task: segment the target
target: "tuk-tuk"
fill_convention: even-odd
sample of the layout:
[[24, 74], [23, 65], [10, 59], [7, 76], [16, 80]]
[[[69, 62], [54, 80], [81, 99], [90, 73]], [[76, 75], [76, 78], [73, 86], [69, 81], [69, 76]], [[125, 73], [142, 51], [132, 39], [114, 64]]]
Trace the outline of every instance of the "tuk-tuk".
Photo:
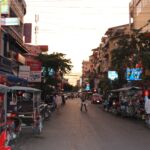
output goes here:
[[0, 150], [11, 150], [11, 147], [10, 146], [6, 146], [6, 145], [8, 142], [8, 133], [9, 135], [7, 128], [8, 130], [7, 125], [7, 116], [6, 118], [7, 114], [7, 106], [6, 108], [7, 100], [7, 93], [9, 89], [7, 86], [0, 84]]
[[41, 92], [41, 90], [35, 88], [19, 86], [13, 86], [9, 88], [11, 89], [10, 90], [12, 95], [11, 103], [13, 103], [13, 108], [11, 113], [16, 113], [18, 117], [21, 121], [21, 126], [22, 128], [26, 127], [30, 127], [33, 129], [33, 133], [38, 134], [40, 134], [42, 130], [43, 123], [43, 119], [41, 114], [40, 111]]

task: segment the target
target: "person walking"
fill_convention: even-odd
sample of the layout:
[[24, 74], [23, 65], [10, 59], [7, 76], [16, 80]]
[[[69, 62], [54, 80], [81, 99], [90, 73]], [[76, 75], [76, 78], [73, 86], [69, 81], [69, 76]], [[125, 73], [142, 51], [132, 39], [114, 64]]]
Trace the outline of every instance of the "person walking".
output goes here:
[[64, 94], [60, 95], [63, 97], [61, 97], [62, 101], [61, 105], [65, 105], [65, 98]]
[[87, 105], [86, 100], [87, 102], [87, 96], [85, 92], [83, 92], [81, 96], [81, 105], [80, 109], [82, 112], [84, 106], [84, 108], [87, 113], [88, 109], [87, 111]]

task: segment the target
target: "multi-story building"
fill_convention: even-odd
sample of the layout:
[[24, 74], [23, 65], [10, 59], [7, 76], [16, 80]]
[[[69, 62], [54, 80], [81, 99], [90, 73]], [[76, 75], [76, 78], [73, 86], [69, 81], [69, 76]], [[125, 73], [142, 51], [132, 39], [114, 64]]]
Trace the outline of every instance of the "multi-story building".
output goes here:
[[[27, 50], [23, 44], [23, 20], [24, 16], [26, 13], [26, 4], [24, 0], [6, 0], [5, 5], [5, 9], [7, 6], [7, 13], [5, 10], [4, 14], [2, 11], [1, 17], [5, 19], [8, 18], [15, 18], [19, 20], [19, 24], [15, 25], [3, 25], [1, 26], [0, 47], [0, 58], [1, 74], [5, 74], [8, 81], [9, 80], [11, 82], [16, 82], [14, 83], [21, 81], [21, 79], [17, 78], [18, 74], [18, 69], [20, 64], [23, 65], [25, 64], [25, 58], [22, 54], [27, 53]], [[1, 7], [3, 10], [3, 3], [1, 3]]]
[[89, 84], [89, 77], [91, 68], [91, 64], [92, 65], [90, 61], [85, 61], [85, 59], [82, 63], [82, 87], [85, 87], [88, 82]]
[[132, 0], [130, 3], [129, 7], [130, 11], [129, 9], [130, 13], [130, 23], [132, 23], [134, 24], [130, 27], [133, 29], [142, 29], [143, 32], [148, 31], [150, 31], [150, 8], [149, 10], [150, 6], [150, 0]]
[[[130, 9], [130, 23], [132, 23], [131, 29], [138, 29], [140, 32], [145, 33], [147, 33], [144, 35], [150, 37], [150, 10], [150, 0], [132, 0], [130, 3], [129, 7]], [[150, 71], [149, 69], [145, 69], [145, 74], [146, 76], [150, 76]]]
[[117, 43], [119, 39], [123, 36], [129, 37], [130, 31], [129, 24], [125, 24], [127, 25], [123, 25], [109, 28], [106, 32], [104, 37], [102, 38], [102, 42], [100, 46], [100, 72], [104, 73], [109, 71], [107, 70], [112, 70], [113, 68], [112, 64], [111, 66], [111, 61], [112, 57], [111, 53], [113, 50], [114, 49], [118, 47], [118, 44]]

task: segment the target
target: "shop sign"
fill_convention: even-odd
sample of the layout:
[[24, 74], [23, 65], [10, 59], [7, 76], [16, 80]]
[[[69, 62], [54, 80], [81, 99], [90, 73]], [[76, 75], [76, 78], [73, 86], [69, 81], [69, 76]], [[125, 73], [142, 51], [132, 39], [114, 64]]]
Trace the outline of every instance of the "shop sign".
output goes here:
[[16, 26], [20, 25], [20, 22], [19, 18], [1, 18], [0, 22], [1, 20], [1, 25], [4, 26]]
[[25, 57], [18, 53], [17, 56], [17, 61], [23, 64], [25, 64]]
[[41, 82], [41, 76], [42, 66], [41, 62], [34, 60], [28, 60], [26, 63], [27, 66], [30, 66], [30, 73], [29, 82]]
[[19, 66], [19, 77], [24, 79], [29, 80], [30, 74], [30, 66]]
[[40, 73], [42, 69], [41, 62], [37, 61], [33, 61], [35, 60], [31, 61], [27, 61], [26, 64], [28, 66], [30, 66], [30, 70], [33, 71], [40, 71]]
[[30, 73], [29, 82], [41, 82], [41, 72], [37, 71], [31, 71]]

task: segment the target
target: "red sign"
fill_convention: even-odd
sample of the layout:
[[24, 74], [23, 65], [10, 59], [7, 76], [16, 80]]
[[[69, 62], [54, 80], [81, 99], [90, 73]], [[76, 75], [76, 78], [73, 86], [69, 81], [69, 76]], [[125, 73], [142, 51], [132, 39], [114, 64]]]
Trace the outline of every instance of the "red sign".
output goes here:
[[26, 63], [27, 66], [30, 66], [30, 73], [29, 82], [41, 82], [41, 74], [42, 66], [41, 62], [38, 61], [33, 59], [31, 60], [32, 59], [26, 61]]
[[42, 67], [41, 62], [37, 61], [33, 61], [35, 60], [31, 61], [27, 61], [26, 64], [28, 66], [30, 66], [30, 71], [41, 71]]

